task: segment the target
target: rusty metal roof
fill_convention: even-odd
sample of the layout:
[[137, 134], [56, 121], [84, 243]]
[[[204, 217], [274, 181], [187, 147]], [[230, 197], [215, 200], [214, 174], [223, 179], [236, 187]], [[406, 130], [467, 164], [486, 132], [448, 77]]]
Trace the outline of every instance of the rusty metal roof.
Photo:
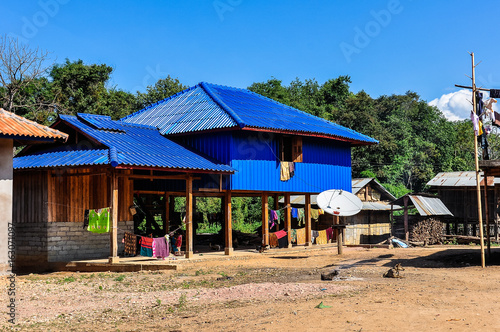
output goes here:
[[374, 178], [355, 178], [353, 179], [352, 180], [352, 194], [356, 194], [362, 189], [370, 183], [372, 183], [373, 188], [377, 189], [384, 196], [382, 200], [395, 200], [396, 198], [384, 187]]
[[393, 204], [397, 204], [404, 207], [404, 198], [408, 196], [412, 203], [408, 202], [408, 205], [413, 205], [418, 211], [421, 216], [442, 216], [446, 215], [453, 216], [453, 215], [445, 205], [439, 198], [432, 195], [424, 194], [413, 195], [407, 194], [390, 203]]
[[[475, 171], [465, 171], [463, 172], [442, 172], [437, 174], [434, 178], [430, 180], [427, 184], [432, 187], [476, 187], [476, 176]], [[494, 181], [490, 181], [492, 177], [488, 177], [488, 186], [492, 186], [496, 184], [500, 183], [500, 178], [494, 178]], [[480, 172], [480, 184], [484, 186], [483, 172]]]
[[28, 141], [33, 144], [36, 141], [52, 141], [56, 140], [67, 141], [68, 135], [59, 131], [37, 123], [0, 108], [0, 138], [9, 138], [18, 141]]

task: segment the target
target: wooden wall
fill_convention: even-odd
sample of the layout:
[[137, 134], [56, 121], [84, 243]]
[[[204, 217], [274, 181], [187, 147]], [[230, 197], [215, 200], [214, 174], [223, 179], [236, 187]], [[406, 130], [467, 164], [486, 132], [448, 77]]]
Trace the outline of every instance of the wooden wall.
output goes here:
[[[14, 179], [14, 222], [83, 222], [85, 209], [96, 209], [111, 206], [110, 193], [110, 177], [105, 174], [91, 175], [72, 175], [76, 173], [91, 172], [91, 169], [65, 169], [64, 172], [54, 171], [31, 171], [15, 172]], [[121, 177], [118, 182], [119, 186], [119, 221], [132, 220], [132, 216], [129, 211], [129, 207], [133, 204], [133, 181]]]

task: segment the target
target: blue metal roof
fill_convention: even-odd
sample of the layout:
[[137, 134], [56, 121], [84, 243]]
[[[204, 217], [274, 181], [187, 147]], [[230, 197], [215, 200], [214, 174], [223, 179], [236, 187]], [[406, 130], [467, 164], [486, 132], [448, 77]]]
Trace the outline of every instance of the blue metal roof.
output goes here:
[[293, 108], [248, 90], [212, 84], [202, 82], [197, 85], [121, 119], [125, 122], [154, 126], [158, 128], [162, 134], [174, 134], [233, 127], [240, 129], [257, 129], [274, 131], [295, 132], [302, 135], [320, 135], [342, 140], [347, 140], [354, 145], [377, 144], [377, 140], [350, 129]]
[[23, 157], [14, 158], [14, 168], [52, 167], [61, 166], [108, 164], [115, 166], [135, 166], [184, 170], [222, 172], [235, 172], [230, 166], [208, 160], [161, 135], [156, 128], [149, 126], [130, 124], [112, 120], [106, 116], [79, 114], [75, 116], [60, 115], [60, 119], [91, 139], [100, 143], [109, 149], [101, 150], [77, 150], [40, 153]]

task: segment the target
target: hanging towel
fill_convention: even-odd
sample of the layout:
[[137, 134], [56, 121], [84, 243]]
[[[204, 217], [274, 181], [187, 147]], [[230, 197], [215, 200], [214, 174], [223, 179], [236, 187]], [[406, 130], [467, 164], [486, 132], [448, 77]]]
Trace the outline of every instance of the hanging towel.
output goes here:
[[278, 215], [276, 211], [275, 210], [271, 210], [271, 218], [269, 218], [273, 221], [278, 220]]
[[125, 246], [124, 253], [128, 255], [132, 255], [135, 256], [137, 251], [136, 244], [137, 242], [136, 235], [133, 234], [129, 232], [125, 232], [124, 237], [124, 242]]
[[145, 237], [141, 237], [140, 241], [141, 247], [140, 255], [142, 256], [149, 257], [153, 257], [153, 250], [152, 252], [153, 244], [153, 238]]
[[269, 238], [269, 244], [271, 248], [273, 248], [278, 247], [279, 243], [278, 245], [278, 239], [275, 233], [270, 233]]
[[160, 237], [158, 238], [154, 238], [153, 240], [154, 247], [153, 245], [154, 250], [153, 257], [159, 257], [161, 258], [168, 257], [169, 254], [167, 245], [165, 237]]
[[471, 121], [472, 121], [475, 134], [475, 136], [478, 136], [479, 130], [480, 132], [479, 119], [478, 117], [472, 110], [470, 115], [471, 117]]
[[295, 163], [293, 162], [289, 162], [289, 171], [290, 177], [291, 179], [294, 175], [295, 169]]
[[318, 232], [318, 237], [316, 239], [316, 244], [327, 244], [327, 235], [326, 230], [322, 230]]
[[298, 210], [297, 208], [293, 208], [292, 206], [291, 211], [291, 217], [294, 218], [298, 218]]
[[297, 241], [297, 229], [292, 229], [291, 232], [291, 241], [292, 243], [296, 243]]
[[276, 212], [275, 210], [277, 217], [277, 223], [280, 224], [280, 222], [282, 215], [282, 211], [278, 210]]
[[283, 181], [287, 181], [290, 179], [289, 166], [288, 162], [281, 162], [280, 165], [281, 168], [280, 173], [280, 180]]
[[304, 210], [303, 208], [299, 208], [298, 211], [298, 216], [297, 218], [298, 222], [298, 226], [304, 225], [304, 220], [305, 215]]
[[297, 245], [304, 245], [305, 243], [305, 234], [306, 236], [305, 228], [301, 228], [296, 230], [296, 239]]

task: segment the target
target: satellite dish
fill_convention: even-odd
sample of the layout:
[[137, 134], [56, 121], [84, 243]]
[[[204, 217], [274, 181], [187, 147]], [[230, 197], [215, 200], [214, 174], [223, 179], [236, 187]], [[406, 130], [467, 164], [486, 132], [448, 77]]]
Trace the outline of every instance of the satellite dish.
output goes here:
[[360, 212], [363, 206], [362, 202], [358, 197], [351, 193], [343, 190], [330, 189], [332, 190], [322, 191], [317, 197], [317, 205], [327, 213], [338, 216], [351, 216], [356, 214]]

